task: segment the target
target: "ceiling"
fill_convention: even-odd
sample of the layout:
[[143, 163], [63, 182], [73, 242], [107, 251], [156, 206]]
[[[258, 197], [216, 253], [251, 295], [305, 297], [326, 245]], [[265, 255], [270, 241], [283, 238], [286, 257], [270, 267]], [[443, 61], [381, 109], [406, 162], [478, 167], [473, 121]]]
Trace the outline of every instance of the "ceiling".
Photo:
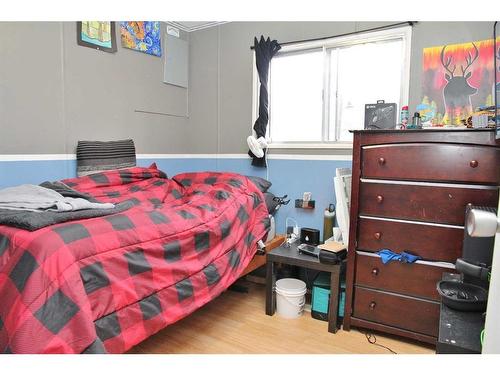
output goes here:
[[226, 21], [169, 21], [168, 23], [184, 31], [189, 32], [207, 28], [215, 26], [221, 24], [226, 23]]

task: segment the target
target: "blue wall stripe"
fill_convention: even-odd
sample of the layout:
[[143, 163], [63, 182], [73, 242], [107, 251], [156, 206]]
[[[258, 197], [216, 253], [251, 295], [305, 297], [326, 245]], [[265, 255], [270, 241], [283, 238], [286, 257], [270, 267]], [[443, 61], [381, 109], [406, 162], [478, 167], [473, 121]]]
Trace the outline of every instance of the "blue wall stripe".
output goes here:
[[[285, 221], [287, 216], [296, 219], [300, 227], [310, 227], [322, 230], [323, 226], [323, 210], [331, 203], [335, 203], [335, 199], [333, 179], [336, 168], [351, 167], [351, 161], [321, 160], [292, 160], [274, 159], [268, 160], [268, 171], [251, 166], [249, 159], [185, 158], [177, 159], [138, 159], [138, 165], [146, 167], [154, 162], [170, 177], [183, 172], [207, 171], [225, 171], [238, 173], [246, 175], [254, 175], [266, 178], [268, 172], [269, 179], [273, 184], [270, 191], [276, 195], [282, 195], [287, 194], [291, 201], [288, 206], [283, 206], [276, 215], [277, 232], [283, 233], [285, 229]], [[57, 180], [76, 176], [76, 160], [52, 160], [50, 161], [6, 161], [0, 162], [0, 188], [27, 183], [37, 184], [46, 180]], [[311, 192], [317, 207], [313, 210], [299, 209], [294, 207], [294, 200], [302, 198], [303, 192]]]
[[52, 181], [76, 176], [76, 160], [37, 160], [35, 161], [4, 161], [0, 162], [0, 188], [1, 188], [23, 184], [38, 184], [48, 180]]

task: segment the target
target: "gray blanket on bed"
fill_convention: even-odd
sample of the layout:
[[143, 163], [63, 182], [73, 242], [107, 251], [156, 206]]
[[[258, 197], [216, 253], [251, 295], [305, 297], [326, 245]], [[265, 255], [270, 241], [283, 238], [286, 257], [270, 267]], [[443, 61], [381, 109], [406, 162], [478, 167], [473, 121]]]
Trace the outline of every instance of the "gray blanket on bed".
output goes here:
[[27, 184], [1, 189], [0, 190], [0, 209], [15, 210], [32, 211], [36, 212], [47, 211], [63, 212], [90, 209], [110, 209], [114, 208], [114, 204], [110, 203], [103, 203], [91, 202], [83, 197], [65, 196], [53, 189], [42, 186]]
[[[65, 211], [61, 212], [53, 211], [34, 211], [6, 209], [0, 209], [0, 225], [4, 225], [32, 231], [48, 226], [69, 221], [85, 219], [110, 215], [122, 212], [134, 206], [134, 201], [131, 200], [113, 205], [114, 208], [92, 208], [73, 211]], [[74, 190], [64, 184], [57, 182], [45, 182], [40, 186], [56, 191], [63, 196], [78, 199], [84, 199], [90, 202], [97, 203], [93, 197]]]
[[115, 208], [109, 209], [89, 209], [76, 211], [58, 212], [49, 211], [39, 212], [27, 211], [5, 210], [0, 209], [0, 225], [4, 225], [32, 231], [48, 226], [69, 221], [85, 219], [110, 215], [122, 212], [130, 208], [135, 204], [131, 201], [126, 201], [115, 205]]

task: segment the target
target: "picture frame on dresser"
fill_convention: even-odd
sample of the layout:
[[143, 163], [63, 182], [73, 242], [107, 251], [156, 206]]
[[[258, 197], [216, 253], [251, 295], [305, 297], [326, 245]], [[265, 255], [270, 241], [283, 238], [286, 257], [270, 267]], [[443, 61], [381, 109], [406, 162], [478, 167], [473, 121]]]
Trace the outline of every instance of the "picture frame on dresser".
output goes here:
[[[453, 272], [456, 259], [461, 256], [464, 233], [465, 207], [468, 203], [487, 206], [497, 205], [500, 181], [500, 145], [496, 142], [494, 129], [432, 130], [354, 130], [351, 202], [344, 323], [345, 330], [355, 327], [388, 333], [436, 345], [438, 335], [440, 298], [435, 287], [443, 273]], [[390, 262], [384, 265], [376, 253], [385, 247], [397, 253], [407, 251], [423, 258], [413, 263]]]

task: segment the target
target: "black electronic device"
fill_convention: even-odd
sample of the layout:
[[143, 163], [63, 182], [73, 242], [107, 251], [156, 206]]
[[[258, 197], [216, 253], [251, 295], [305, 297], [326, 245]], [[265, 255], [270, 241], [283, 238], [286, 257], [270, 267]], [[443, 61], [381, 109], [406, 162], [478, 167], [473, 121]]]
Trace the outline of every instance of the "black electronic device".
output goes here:
[[387, 103], [383, 100], [378, 100], [376, 104], [365, 104], [365, 121], [364, 128], [372, 130], [383, 129], [396, 129], [397, 113], [397, 105], [394, 103]]
[[437, 289], [442, 298], [442, 302], [450, 308], [462, 311], [484, 311], [486, 308], [488, 291], [494, 244], [494, 235], [481, 236], [481, 226], [486, 225], [480, 221], [476, 223], [474, 219], [475, 213], [479, 211], [492, 214], [496, 217], [496, 209], [491, 207], [482, 207], [469, 204], [466, 208], [465, 217], [466, 224], [464, 234], [462, 257], [457, 259], [455, 265], [455, 269], [461, 274], [460, 281], [438, 282]]
[[437, 285], [437, 289], [442, 299], [442, 302], [447, 306], [454, 309], [462, 311], [481, 311], [479, 312], [486, 311], [488, 291], [478, 285], [461, 282], [440, 280]]
[[301, 228], [300, 235], [300, 242], [303, 243], [316, 246], [320, 244], [320, 231], [316, 229], [310, 228]]
[[466, 207], [465, 219], [466, 217], [466, 226], [464, 234], [462, 257], [456, 260], [456, 270], [463, 274], [463, 281], [487, 288], [489, 284], [489, 276], [491, 269], [495, 237], [494, 235], [486, 237], [471, 236], [469, 233], [470, 228], [474, 225], [473, 220], [472, 210], [478, 210], [492, 213], [496, 216], [496, 209], [492, 207], [474, 206], [470, 204]]
[[441, 301], [438, 339], [436, 353], [481, 353], [481, 347], [480, 337], [484, 327], [484, 312], [487, 306], [488, 292], [494, 246], [494, 236], [499, 227], [496, 208], [490, 207], [482, 207], [469, 204], [465, 210], [465, 225], [462, 257], [456, 260], [455, 269], [461, 274], [445, 274], [442, 281], [437, 283], [437, 290], [441, 297]]
[[[440, 308], [439, 330], [436, 348], [436, 353], [443, 354], [481, 354], [481, 332], [484, 328], [485, 322], [485, 314], [480, 311], [473, 311], [448, 307], [442, 302]], [[459, 283], [462, 275], [447, 273], [443, 275], [443, 282], [454, 282]]]
[[316, 257], [317, 258], [319, 258], [320, 249], [314, 246], [303, 243], [303, 244], [298, 245], [297, 248], [299, 252], [300, 253]]

